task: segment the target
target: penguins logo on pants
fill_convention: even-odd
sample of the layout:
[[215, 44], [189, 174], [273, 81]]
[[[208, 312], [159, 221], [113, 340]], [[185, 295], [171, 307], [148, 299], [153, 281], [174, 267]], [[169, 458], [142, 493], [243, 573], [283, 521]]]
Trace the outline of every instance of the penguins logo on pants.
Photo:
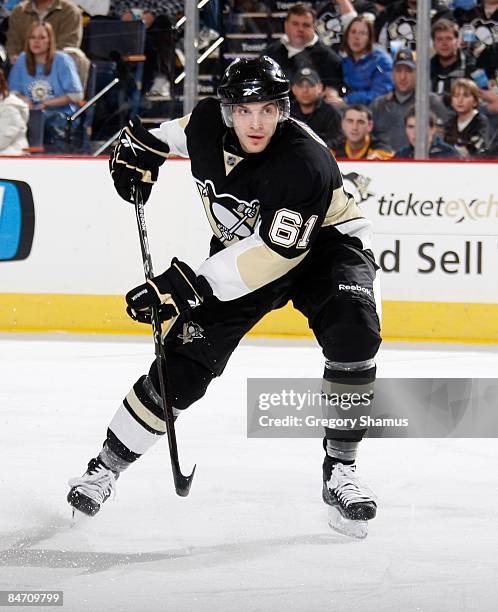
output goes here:
[[183, 329], [181, 334], [178, 334], [178, 338], [182, 339], [184, 344], [191, 343], [195, 339], [200, 339], [204, 338], [204, 331], [202, 327], [196, 323], [191, 321], [183, 324]]

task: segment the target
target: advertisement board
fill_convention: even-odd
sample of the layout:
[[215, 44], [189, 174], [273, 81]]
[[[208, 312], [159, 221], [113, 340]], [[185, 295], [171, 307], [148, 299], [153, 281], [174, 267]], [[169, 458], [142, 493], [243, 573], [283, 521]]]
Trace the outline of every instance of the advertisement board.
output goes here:
[[[374, 250], [381, 269], [383, 304], [383, 335], [390, 338], [483, 341], [498, 342], [498, 195], [494, 191], [495, 163], [444, 163], [340, 162], [347, 190], [354, 194], [365, 215], [373, 222]], [[143, 328], [125, 317], [122, 296], [131, 287], [143, 281], [143, 272], [133, 207], [122, 201], [113, 190], [106, 159], [28, 159], [0, 158], [0, 329], [29, 330], [61, 329], [66, 330], [145, 333]], [[187, 160], [169, 160], [162, 169], [146, 210], [154, 267], [158, 273], [166, 268], [174, 255], [196, 267], [208, 256], [210, 230]], [[270, 314], [254, 329], [255, 333], [285, 335], [310, 335], [305, 319], [288, 307]]]

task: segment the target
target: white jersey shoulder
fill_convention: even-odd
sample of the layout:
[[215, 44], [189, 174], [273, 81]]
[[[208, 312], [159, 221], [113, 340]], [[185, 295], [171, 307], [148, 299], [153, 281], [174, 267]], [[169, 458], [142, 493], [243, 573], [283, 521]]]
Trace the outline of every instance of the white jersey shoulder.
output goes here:
[[189, 154], [187, 148], [185, 129], [190, 119], [190, 115], [185, 116], [171, 121], [164, 122], [157, 128], [150, 130], [151, 134], [169, 146], [171, 155], [179, 155], [177, 156], [188, 158]]

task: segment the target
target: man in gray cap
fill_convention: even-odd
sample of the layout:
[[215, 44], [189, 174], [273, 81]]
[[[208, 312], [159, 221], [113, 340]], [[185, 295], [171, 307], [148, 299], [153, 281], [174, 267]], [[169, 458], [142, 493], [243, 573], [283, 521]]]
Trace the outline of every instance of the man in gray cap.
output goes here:
[[[405, 119], [408, 112], [415, 103], [416, 65], [415, 51], [407, 49], [401, 49], [395, 54], [393, 72], [394, 90], [388, 94], [375, 99], [371, 105], [374, 126], [373, 130], [375, 137], [385, 143], [390, 145], [393, 150], [398, 150], [409, 144], [407, 138], [405, 128]], [[449, 113], [439, 97], [435, 93], [430, 93], [430, 109], [436, 116], [439, 124], [443, 125], [447, 121]]]
[[341, 127], [341, 114], [336, 108], [324, 101], [322, 97], [323, 85], [317, 72], [309, 68], [302, 68], [296, 72], [292, 81], [292, 92], [294, 99], [291, 103], [291, 116], [306, 124], [331, 148], [335, 147], [342, 134]]

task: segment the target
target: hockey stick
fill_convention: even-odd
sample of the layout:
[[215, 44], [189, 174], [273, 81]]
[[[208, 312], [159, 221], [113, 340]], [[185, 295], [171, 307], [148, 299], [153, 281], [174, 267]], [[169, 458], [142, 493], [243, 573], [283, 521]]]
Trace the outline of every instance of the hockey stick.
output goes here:
[[[190, 476], [184, 476], [181, 471], [179, 463], [178, 453], [172, 406], [167, 397], [167, 384], [166, 361], [162, 340], [162, 331], [158, 308], [153, 306], [151, 310], [151, 319], [156, 359], [160, 389], [159, 389], [169, 445], [169, 451], [176, 493], [180, 496], [186, 497], [189, 493], [196, 466], [195, 464]], [[136, 187], [135, 194], [135, 209], [145, 276], [147, 281], [153, 277], [153, 271], [147, 233], [142, 195], [140, 189]]]

